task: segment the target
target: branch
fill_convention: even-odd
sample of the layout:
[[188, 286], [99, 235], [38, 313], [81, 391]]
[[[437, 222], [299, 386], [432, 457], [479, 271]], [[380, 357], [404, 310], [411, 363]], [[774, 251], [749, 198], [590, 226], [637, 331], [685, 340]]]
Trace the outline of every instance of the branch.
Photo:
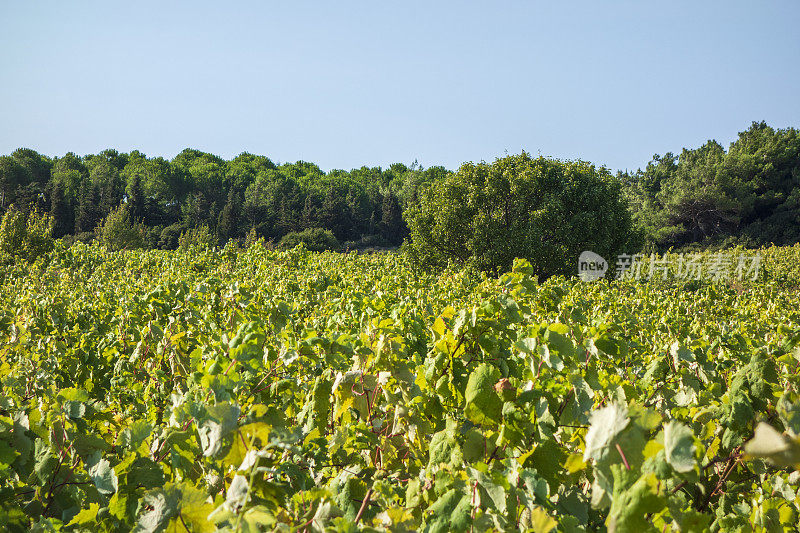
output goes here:
[[365, 510], [373, 491], [371, 487], [367, 492], [355, 519], [355, 524], [358, 524]]

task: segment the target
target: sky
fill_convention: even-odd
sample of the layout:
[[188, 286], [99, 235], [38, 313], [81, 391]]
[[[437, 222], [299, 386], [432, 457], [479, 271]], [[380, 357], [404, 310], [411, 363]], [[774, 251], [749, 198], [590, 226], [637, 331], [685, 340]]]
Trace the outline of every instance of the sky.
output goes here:
[[0, 155], [25, 146], [50, 156], [96, 153], [107, 148], [172, 158], [187, 146], [231, 158], [244, 151], [268, 156], [275, 162], [312, 161], [324, 170], [418, 162], [424, 167], [439, 165], [455, 170], [463, 161], [488, 161], [520, 151], [563, 159], [582, 159], [617, 170], [643, 168], [653, 155], [697, 147], [712, 138], [726, 146], [754, 121], [764, 120], [775, 128], [800, 127], [800, 1], [724, 1], [418, 2], [288, 2], [154, 2], [139, 2], [63, 1], [9, 2], [0, 3]]

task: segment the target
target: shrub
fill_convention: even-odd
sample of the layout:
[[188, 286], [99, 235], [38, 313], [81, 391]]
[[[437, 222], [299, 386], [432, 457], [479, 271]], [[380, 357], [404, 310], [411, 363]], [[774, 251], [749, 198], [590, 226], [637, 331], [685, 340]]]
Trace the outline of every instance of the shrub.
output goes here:
[[52, 222], [50, 216], [46, 214], [41, 214], [34, 210], [26, 214], [19, 210], [11, 208], [3, 217], [0, 227], [0, 250], [4, 254], [31, 262], [53, 250], [54, 242], [52, 235]]
[[82, 232], [77, 234], [70, 234], [66, 235], [61, 239], [65, 247], [68, 248], [75, 244], [75, 243], [80, 242], [88, 245], [92, 243], [97, 237], [96, 232]]
[[149, 249], [155, 249], [159, 248], [161, 234], [166, 226], [160, 225], [149, 226], [145, 224], [144, 226], [145, 232], [145, 247]]
[[263, 237], [259, 236], [259, 235], [255, 227], [252, 227], [248, 232], [245, 238], [244, 245], [245, 249], [249, 248], [254, 245], [259, 244], [264, 245], [264, 241]]
[[369, 248], [388, 248], [393, 246], [391, 242], [390, 242], [380, 234], [371, 234], [360, 237], [361, 239], [352, 241], [348, 241], [344, 243], [343, 247], [348, 250], [359, 250]]
[[180, 237], [178, 245], [178, 248], [182, 250], [187, 250], [197, 248], [211, 248], [216, 247], [218, 242], [216, 236], [212, 233], [207, 225], [199, 225], [183, 232]]
[[607, 170], [584, 162], [565, 162], [541, 157], [534, 159], [524, 153], [496, 160], [493, 164], [465, 164], [455, 173], [440, 177], [421, 191], [419, 201], [411, 206], [406, 214], [411, 233], [410, 255], [424, 267], [443, 267], [452, 261], [461, 264], [470, 263], [484, 271], [510, 270], [515, 257], [527, 258], [538, 276], [575, 273], [578, 257], [583, 250], [591, 250], [609, 259], [631, 246], [631, 219], [620, 193], [620, 185]]
[[279, 243], [279, 247], [283, 249], [291, 249], [301, 243], [310, 251], [320, 251], [331, 250], [335, 251], [340, 249], [340, 243], [331, 231], [323, 228], [309, 228], [299, 232], [292, 232], [284, 236]]
[[174, 223], [174, 224], [164, 227], [160, 234], [158, 245], [159, 249], [170, 250], [174, 250], [178, 247], [181, 236], [186, 228], [180, 223]]
[[110, 212], [103, 222], [97, 229], [97, 236], [99, 241], [109, 250], [116, 251], [127, 249], [131, 249], [142, 248], [146, 246], [146, 230], [142, 224], [132, 220], [126, 205], [121, 205], [114, 210]]

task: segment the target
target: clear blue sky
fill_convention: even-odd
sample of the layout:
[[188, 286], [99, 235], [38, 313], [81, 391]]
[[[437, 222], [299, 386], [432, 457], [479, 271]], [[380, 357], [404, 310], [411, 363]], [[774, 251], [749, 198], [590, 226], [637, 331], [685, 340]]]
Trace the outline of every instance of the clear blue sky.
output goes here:
[[698, 146], [711, 137], [726, 146], [755, 119], [777, 127], [800, 126], [800, 1], [739, 1], [603, 2], [595, 0], [564, 2], [202, 2], [121, 2], [7, 1], [0, 4], [0, 154], [25, 146], [50, 155], [95, 153], [108, 147], [170, 157], [189, 146], [230, 158], [243, 151], [267, 155], [276, 161], [313, 160], [325, 170], [413, 162], [457, 168], [462, 161], [488, 160], [522, 150], [567, 159], [581, 158], [616, 169], [639, 168], [654, 154]]

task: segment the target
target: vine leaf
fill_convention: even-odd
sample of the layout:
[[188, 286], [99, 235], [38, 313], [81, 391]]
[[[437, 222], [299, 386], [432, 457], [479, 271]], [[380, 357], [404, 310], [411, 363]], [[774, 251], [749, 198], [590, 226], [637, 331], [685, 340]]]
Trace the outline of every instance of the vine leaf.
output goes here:
[[694, 436], [690, 429], [682, 423], [675, 421], [671, 421], [664, 425], [664, 444], [666, 459], [676, 472], [684, 473], [692, 470], [695, 466], [694, 445]]

